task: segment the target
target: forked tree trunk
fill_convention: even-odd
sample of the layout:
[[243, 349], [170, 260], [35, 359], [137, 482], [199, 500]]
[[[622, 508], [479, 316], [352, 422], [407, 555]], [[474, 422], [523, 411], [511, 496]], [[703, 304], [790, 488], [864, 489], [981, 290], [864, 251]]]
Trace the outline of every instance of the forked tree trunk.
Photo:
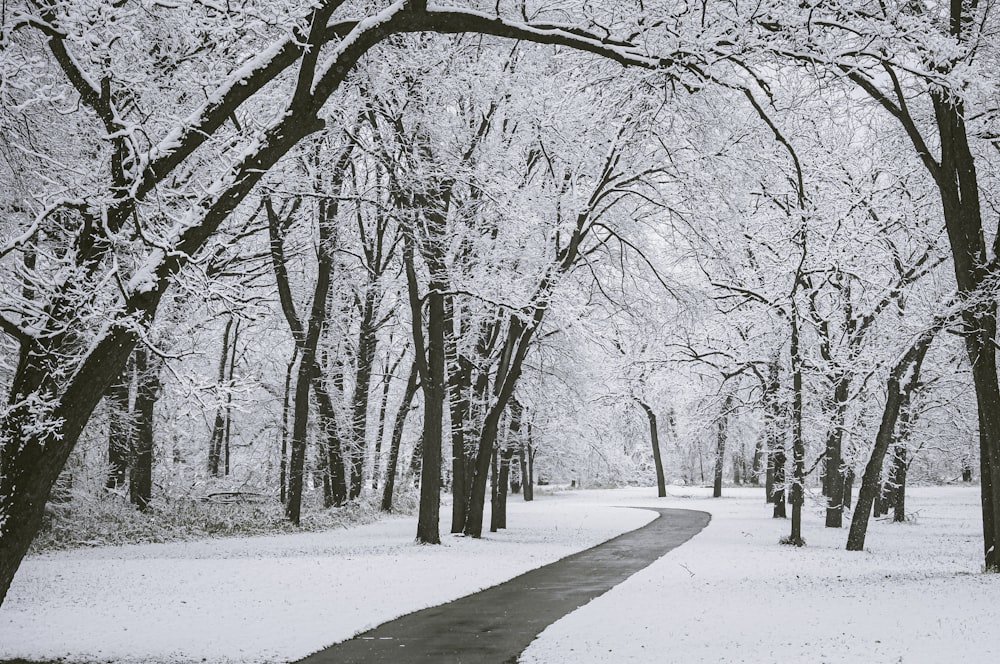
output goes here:
[[415, 361], [410, 370], [404, 394], [394, 419], [385, 473], [381, 506], [381, 510], [385, 512], [392, 512], [393, 496], [401, 443], [406, 418], [412, 406], [412, 402], [418, 389], [418, 371]]
[[[861, 487], [852, 519], [846, 549], [850, 551], [863, 551], [870, 514], [880, 491], [880, 477], [885, 456], [892, 441], [901, 408], [904, 404], [907, 394], [911, 393], [918, 383], [922, 361], [937, 331], [936, 328], [923, 334], [891, 370], [887, 383], [886, 401], [880, 425], [872, 452], [863, 474]], [[908, 371], [910, 376], [905, 385], [901, 384]]]

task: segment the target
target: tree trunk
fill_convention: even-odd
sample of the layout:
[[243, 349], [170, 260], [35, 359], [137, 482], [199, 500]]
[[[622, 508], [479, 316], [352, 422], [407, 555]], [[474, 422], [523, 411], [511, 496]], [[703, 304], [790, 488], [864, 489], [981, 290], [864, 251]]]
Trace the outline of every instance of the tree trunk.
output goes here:
[[640, 400], [638, 403], [646, 413], [650, 430], [650, 437], [652, 450], [657, 482], [658, 497], [666, 497], [665, 478], [658, 436], [657, 418], [654, 412], [649, 405]]
[[418, 371], [415, 361], [410, 370], [403, 398], [397, 411], [394, 421], [386, 467], [381, 506], [381, 510], [385, 512], [391, 512], [395, 479], [398, 463], [401, 442], [406, 418], [412, 406], [412, 402], [418, 389]]
[[292, 386], [291, 381], [298, 354], [298, 345], [295, 344], [292, 357], [287, 365], [283, 395], [281, 420], [280, 461], [279, 481], [280, 487], [280, 500], [282, 505], [286, 504], [287, 494], [288, 446], [289, 431], [288, 424], [290, 411], [291, 393]]
[[[863, 551], [870, 514], [880, 491], [880, 477], [884, 458], [891, 442], [905, 395], [911, 393], [918, 383], [921, 364], [937, 330], [935, 329], [922, 335], [891, 370], [887, 383], [887, 395], [880, 426], [871, 455], [864, 472], [861, 487], [852, 519], [846, 549], [850, 551]], [[900, 383], [909, 371], [909, 379], [904, 387]]]
[[845, 471], [843, 502], [845, 508], [851, 508], [853, 499], [853, 486], [855, 478], [855, 472], [853, 468], [847, 468], [846, 473]]
[[365, 456], [367, 445], [367, 427], [370, 385], [377, 344], [375, 320], [377, 306], [376, 285], [369, 282], [366, 292], [361, 315], [358, 344], [356, 377], [352, 405], [350, 460], [350, 481], [349, 498], [354, 499], [360, 496], [362, 487]]
[[137, 389], [135, 403], [135, 434], [129, 487], [130, 501], [144, 512], [148, 508], [152, 495], [152, 471], [154, 440], [154, 408], [160, 392], [160, 382], [159, 373], [162, 362], [158, 357], [150, 355], [144, 345], [135, 350], [135, 363], [137, 382]]
[[[45, 505], [54, 485], [91, 414], [108, 387], [121, 373], [137, 341], [134, 325], [111, 325], [75, 373], [73, 379], [57, 398], [49, 385], [49, 358], [42, 355], [28, 355], [18, 367], [10, 392], [9, 407], [0, 420], [0, 441], [19, 441], [15, 451], [6, 446], [0, 449], [0, 548], [0, 601], [5, 597], [15, 573], [42, 521]], [[30, 400], [33, 394], [51, 397], [52, 401], [46, 413], [38, 413], [38, 404]]]
[[[424, 410], [421, 456], [420, 502], [417, 529], [417, 541], [428, 544], [440, 544], [439, 523], [443, 432], [442, 423], [446, 390], [445, 361], [445, 326], [443, 266], [435, 263], [430, 266], [431, 275], [427, 296], [427, 336], [425, 345], [422, 327], [422, 302], [419, 294], [414, 262], [414, 240], [411, 232], [405, 234], [404, 260], [407, 277], [415, 351], [423, 396]], [[435, 217], [428, 225], [436, 225], [443, 221]]]
[[[340, 426], [337, 420], [337, 413], [332, 397], [322, 376], [318, 375], [313, 376], [312, 387], [315, 393], [321, 429], [325, 435], [325, 442], [321, 447], [326, 458], [324, 462], [328, 479], [329, 493], [324, 495], [324, 503], [326, 507], [345, 505], [348, 499], [347, 478], [341, 444]], [[338, 371], [333, 380], [335, 386], [340, 379]]]
[[490, 485], [491, 491], [491, 509], [490, 532], [497, 532], [499, 520], [499, 476], [498, 449], [494, 448], [492, 452], [491, 459]]
[[217, 375], [217, 392], [218, 402], [209, 445], [208, 466], [210, 475], [214, 477], [220, 476], [220, 465], [222, 461], [225, 426], [225, 401], [220, 392], [224, 387], [226, 380], [226, 372], [230, 350], [230, 338], [235, 318], [229, 314], [224, 328]]
[[130, 367], [126, 367], [120, 376], [105, 392], [105, 399], [107, 403], [109, 423], [108, 430], [108, 460], [109, 464], [106, 488], [116, 490], [125, 486], [128, 469], [128, 458], [133, 445], [132, 441], [134, 428], [130, 406], [130, 387], [132, 380]]
[[727, 440], [728, 420], [729, 412], [732, 406], [732, 396], [730, 395], [725, 399], [717, 426], [717, 440], [714, 469], [713, 486], [713, 497], [718, 498], [722, 496], [723, 474]]
[[510, 473], [511, 461], [513, 454], [513, 448], [507, 447], [500, 452], [500, 472], [498, 482], [497, 517], [496, 521], [498, 529], [506, 529], [507, 525], [507, 505], [508, 491], [510, 484]]
[[445, 336], [448, 379], [448, 391], [451, 443], [452, 497], [452, 514], [450, 532], [455, 534], [464, 532], [467, 512], [469, 493], [467, 483], [466, 470], [468, 465], [466, 457], [466, 427], [470, 412], [469, 394], [472, 370], [471, 364], [462, 360], [458, 354], [454, 328], [455, 322], [454, 297], [448, 296], [445, 301]]
[[894, 454], [894, 460], [893, 475], [894, 489], [893, 498], [894, 522], [903, 522], [906, 520], [905, 511], [905, 499], [907, 472], [907, 451], [905, 446], [896, 446]]
[[382, 381], [382, 393], [380, 402], [373, 463], [372, 480], [372, 490], [377, 491], [379, 487], [383, 441], [386, 425], [386, 418], [391, 382], [396, 370], [406, 355], [405, 347], [403, 351], [391, 366], [386, 366]]
[[800, 345], [797, 313], [793, 311], [791, 318], [791, 344], [790, 349], [793, 385], [792, 418], [793, 481], [791, 495], [792, 512], [791, 527], [788, 543], [798, 547], [805, 544], [801, 531], [802, 509], [804, 498], [804, 444], [802, 426], [803, 392], [802, 359]]
[[535, 449], [533, 443], [533, 427], [530, 421], [527, 426], [527, 441], [526, 445], [527, 459], [526, 472], [523, 476], [524, 489], [523, 493], [525, 501], [533, 501], [534, 473], [534, 465]]
[[[337, 211], [336, 201], [319, 200], [319, 245], [317, 274], [309, 318], [304, 331], [300, 323], [295, 325], [289, 320], [293, 330], [298, 327], [297, 341], [300, 345], [301, 359], [297, 373], [293, 407], [293, 423], [290, 462], [288, 477], [289, 485], [285, 513], [287, 518], [296, 526], [300, 523], [310, 400], [310, 388], [319, 371], [317, 360], [317, 346], [326, 322], [328, 299], [333, 269], [333, 234]], [[272, 243], [272, 257], [274, 252]]]
[[828, 498], [825, 527], [838, 528], [842, 527], [844, 500], [844, 486], [842, 450], [843, 431], [849, 396], [849, 378], [843, 374], [835, 377], [834, 382], [834, 409], [832, 425], [827, 437], [826, 446], [825, 466], [826, 470], [825, 482], [828, 488], [827, 494]]
[[761, 480], [761, 474], [764, 468], [765, 456], [764, 444], [767, 436], [758, 436], [755, 445], [749, 477], [744, 478], [755, 486], [760, 486]]
[[240, 324], [238, 318], [233, 329], [228, 370], [228, 388], [225, 401], [225, 410], [224, 415], [225, 425], [223, 438], [224, 474], [230, 476], [231, 464], [230, 454], [231, 452], [231, 435], [233, 391], [235, 388], [234, 373], [236, 360], [236, 349], [239, 336]]

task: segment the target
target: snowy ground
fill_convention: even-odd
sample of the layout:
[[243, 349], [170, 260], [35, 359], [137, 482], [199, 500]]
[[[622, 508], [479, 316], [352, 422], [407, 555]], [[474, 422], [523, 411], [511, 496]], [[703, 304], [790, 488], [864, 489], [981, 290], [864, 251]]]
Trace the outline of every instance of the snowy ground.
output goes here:
[[446, 536], [445, 547], [413, 545], [414, 519], [402, 518], [326, 533], [82, 550], [38, 556], [26, 560], [0, 613], [0, 658], [65, 658], [69, 662], [276, 662], [292, 660], [396, 616], [462, 596], [646, 523], [653, 513], [613, 505], [684, 507], [712, 512], [713, 520], [700, 535], [601, 597], [548, 628], [522, 657], [522, 664], [621, 662], [767, 662], [803, 659], [816, 662], [997, 662], [1000, 575], [980, 575], [981, 543], [977, 488], [914, 489], [909, 500], [913, 524], [872, 523], [866, 553], [843, 552], [846, 530], [827, 531], [815, 506], [807, 512], [804, 549], [778, 546], [789, 524], [771, 520], [760, 490], [727, 490], [727, 498], [712, 501], [703, 490], [670, 489], [671, 498], [658, 500], [651, 489], [576, 492], [540, 497], [532, 504], [511, 500], [510, 529], [480, 541]]
[[[657, 502], [664, 505], [706, 510], [713, 514], [712, 522], [700, 535], [594, 601], [549, 627], [521, 657], [521, 664], [657, 662], [773, 662], [784, 661], [890, 663], [1000, 662], [1000, 575], [981, 575], [982, 545], [978, 489], [956, 488], [912, 489], [908, 506], [914, 516], [911, 523], [896, 524], [883, 520], [870, 524], [865, 553], [845, 552], [846, 530], [824, 529], [820, 509], [811, 508], [803, 523], [808, 546], [800, 549], [775, 544], [788, 532], [788, 522], [771, 520], [754, 492], [729, 490], [723, 500], [690, 498]], [[648, 499], [625, 500], [623, 493], [594, 492], [581, 498], [601, 502], [614, 500], [620, 504], [650, 504]]]
[[[415, 518], [392, 518], [373, 524], [323, 533], [85, 549], [26, 558], [0, 611], [0, 658], [54, 659], [61, 656], [69, 662], [278, 662], [296, 659], [395, 617], [470, 594], [645, 524], [656, 515], [649, 511], [625, 509], [544, 496], [527, 505], [516, 496], [509, 504], [508, 529], [479, 540], [443, 535], [444, 547], [415, 545]], [[450, 508], [442, 509], [442, 533], [447, 533]]]

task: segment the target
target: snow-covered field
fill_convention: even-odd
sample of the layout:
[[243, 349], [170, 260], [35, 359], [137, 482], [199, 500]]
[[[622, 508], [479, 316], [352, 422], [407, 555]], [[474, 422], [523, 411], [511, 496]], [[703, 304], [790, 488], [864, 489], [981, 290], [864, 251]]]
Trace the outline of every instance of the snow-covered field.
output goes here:
[[650, 511], [621, 509], [615, 505], [683, 507], [712, 512], [713, 520], [701, 534], [600, 598], [552, 625], [522, 656], [523, 664], [610, 662], [767, 662], [805, 660], [817, 662], [991, 662], [1000, 658], [1000, 575], [980, 575], [981, 543], [977, 488], [912, 489], [909, 503], [913, 524], [872, 523], [866, 553], [844, 552], [845, 531], [824, 530], [818, 509], [811, 507], [804, 522], [808, 547], [797, 549], [777, 545], [789, 524], [771, 520], [760, 490], [727, 490], [727, 498], [712, 501], [704, 490], [671, 488], [669, 499], [656, 499], [651, 489], [567, 492], [525, 504], [516, 497], [510, 502], [509, 529], [479, 541], [448, 536], [441, 548], [413, 545], [414, 518], [395, 518], [371, 525], [325, 533], [81, 550], [38, 556], [26, 560], [0, 613], [0, 659], [17, 657], [97, 662], [277, 662], [291, 660], [397, 616], [473, 592], [649, 522]]

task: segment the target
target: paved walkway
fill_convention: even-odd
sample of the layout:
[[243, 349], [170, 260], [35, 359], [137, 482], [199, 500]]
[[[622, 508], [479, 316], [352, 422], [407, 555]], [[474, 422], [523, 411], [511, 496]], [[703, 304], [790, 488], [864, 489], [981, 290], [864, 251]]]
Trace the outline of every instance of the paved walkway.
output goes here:
[[601, 544], [482, 591], [448, 603], [409, 614], [300, 660], [301, 664], [491, 664], [512, 663], [547, 626], [615, 586], [694, 536], [709, 523], [710, 515], [704, 512], [649, 507], [661, 515], [647, 525]]

